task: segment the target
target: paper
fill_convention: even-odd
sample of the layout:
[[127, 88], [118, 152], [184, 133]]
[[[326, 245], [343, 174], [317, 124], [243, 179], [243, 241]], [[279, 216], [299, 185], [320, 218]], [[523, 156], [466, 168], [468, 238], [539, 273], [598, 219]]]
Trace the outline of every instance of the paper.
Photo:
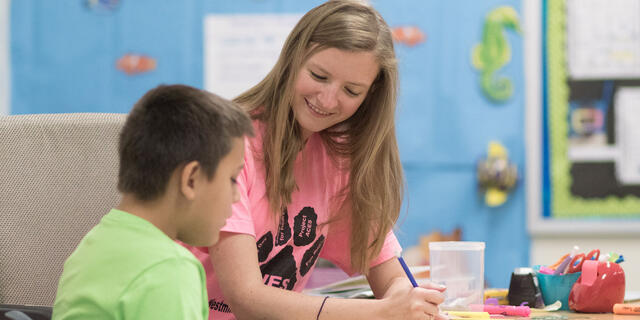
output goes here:
[[259, 83], [275, 65], [287, 36], [301, 17], [301, 14], [214, 14], [205, 16], [204, 27], [204, 88], [226, 98], [231, 99]]
[[[326, 296], [344, 298], [374, 298], [374, 295], [365, 277], [361, 275], [342, 280], [325, 286], [304, 290], [304, 293], [312, 295]], [[419, 284], [424, 281], [427, 279], [420, 276], [422, 275], [426, 275], [430, 268], [429, 266], [410, 266], [409, 268]]]
[[575, 80], [584, 79], [618, 79], [640, 77], [640, 1], [634, 0], [567, 0], [567, 48], [569, 77]]
[[640, 185], [640, 87], [624, 87], [619, 89], [615, 97], [616, 133], [616, 141], [619, 150], [619, 154], [615, 165], [617, 178], [623, 185]]
[[604, 81], [602, 91], [600, 97], [596, 99], [577, 99], [569, 101], [569, 141], [568, 156], [570, 161], [575, 162], [613, 162], [617, 155], [618, 149], [607, 144], [607, 137], [605, 124], [607, 121], [607, 116], [610, 102], [614, 92], [614, 85], [612, 80]]

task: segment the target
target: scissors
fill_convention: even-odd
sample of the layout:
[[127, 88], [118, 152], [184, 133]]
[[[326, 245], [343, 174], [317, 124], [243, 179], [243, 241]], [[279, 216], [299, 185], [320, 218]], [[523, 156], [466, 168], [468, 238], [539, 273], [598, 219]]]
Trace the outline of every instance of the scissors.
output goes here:
[[567, 273], [571, 273], [580, 272], [583, 264], [585, 260], [598, 260], [600, 254], [600, 250], [598, 249], [594, 249], [589, 252], [586, 256], [582, 253], [575, 255], [570, 262], [569, 267], [568, 265]]

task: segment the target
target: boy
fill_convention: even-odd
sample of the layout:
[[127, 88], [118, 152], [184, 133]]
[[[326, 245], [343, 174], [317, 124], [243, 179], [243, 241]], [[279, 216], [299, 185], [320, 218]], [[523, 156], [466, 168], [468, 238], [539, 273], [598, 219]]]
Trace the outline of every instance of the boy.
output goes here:
[[133, 107], [120, 134], [119, 147], [120, 162], [118, 188], [123, 194], [121, 203], [107, 214], [84, 238], [65, 263], [53, 309], [53, 319], [208, 319], [208, 309], [204, 270], [200, 262], [174, 239], [195, 246], [211, 246], [217, 242], [220, 229], [231, 212], [231, 204], [239, 199], [235, 181], [244, 164], [244, 136], [253, 134], [251, 122], [246, 114], [233, 104], [213, 94], [183, 85], [162, 86], [147, 92]]

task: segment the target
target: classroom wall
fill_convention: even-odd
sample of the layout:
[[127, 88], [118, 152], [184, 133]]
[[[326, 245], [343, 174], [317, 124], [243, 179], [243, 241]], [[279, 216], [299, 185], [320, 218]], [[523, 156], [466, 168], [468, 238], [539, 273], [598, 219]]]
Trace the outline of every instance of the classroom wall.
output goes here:
[[9, 108], [10, 102], [10, 86], [9, 88], [10, 80], [9, 35], [9, 28], [10, 24], [9, 19], [9, 4], [10, 0], [0, 0], [0, 115], [4, 115], [9, 114], [10, 110]]
[[[528, 265], [529, 239], [525, 229], [524, 170], [524, 84], [522, 34], [505, 30], [503, 34], [511, 50], [511, 60], [498, 72], [511, 80], [514, 87], [513, 95], [504, 102], [493, 102], [481, 91], [478, 72], [471, 64], [471, 50], [482, 41], [485, 18], [494, 9], [501, 6], [509, 6], [521, 13], [521, 1], [382, 1], [374, 2], [391, 26], [416, 25], [426, 32], [428, 40], [421, 46], [410, 47], [400, 44], [396, 46], [400, 63], [401, 88], [397, 125], [400, 150], [407, 181], [408, 198], [403, 209], [408, 213], [400, 218], [398, 237], [404, 246], [415, 244], [420, 235], [436, 230], [449, 233], [457, 227], [462, 228], [462, 240], [485, 241], [485, 270], [487, 285], [494, 287], [508, 287], [510, 275], [514, 268]], [[509, 152], [509, 159], [518, 166], [521, 179], [519, 184], [503, 205], [496, 207], [487, 206], [477, 185], [476, 174], [476, 163], [487, 155], [487, 144], [493, 140], [501, 142]]]
[[[513, 81], [514, 92], [506, 101], [496, 103], [487, 98], [480, 86], [480, 73], [471, 63], [472, 49], [481, 42], [487, 13], [500, 6], [510, 6], [522, 15], [521, 0], [428, 0], [380, 1], [372, 1], [392, 28], [414, 27], [424, 32], [424, 42], [416, 44], [396, 43], [400, 72], [400, 92], [397, 116], [397, 135], [407, 182], [407, 196], [396, 232], [402, 246], [408, 247], [418, 243], [420, 236], [437, 230], [447, 233], [460, 226], [464, 240], [486, 242], [485, 260], [486, 280], [491, 287], [507, 287], [513, 268], [529, 265], [529, 238], [525, 229], [524, 83], [522, 34], [505, 30], [504, 39], [511, 49], [511, 59], [497, 72]], [[121, 1], [114, 11], [88, 9], [82, 1], [52, 1], [20, 0], [11, 3], [11, 50], [12, 80], [11, 113], [108, 112], [128, 112], [132, 104], [147, 90], [160, 83], [182, 83], [203, 88], [203, 18], [207, 14], [303, 13], [323, 1], [271, 0], [204, 1], [194, 0], [163, 2], [149, 0]], [[488, 143], [493, 140], [501, 142], [509, 152], [509, 158], [518, 168], [521, 180], [504, 205], [495, 208], [487, 207], [477, 185], [475, 164], [486, 156]], [[127, 53], [138, 53], [153, 57], [158, 65], [154, 71], [130, 76], [115, 68], [117, 60]]]

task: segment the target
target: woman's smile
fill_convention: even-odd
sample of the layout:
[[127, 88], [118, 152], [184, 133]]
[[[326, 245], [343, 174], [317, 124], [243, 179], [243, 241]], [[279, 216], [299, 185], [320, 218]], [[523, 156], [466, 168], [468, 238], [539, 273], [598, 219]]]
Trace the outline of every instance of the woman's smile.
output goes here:
[[312, 114], [313, 114], [319, 117], [326, 117], [331, 115], [332, 113], [323, 111], [314, 105], [309, 102], [306, 98], [304, 99], [307, 105], [312, 112]]

